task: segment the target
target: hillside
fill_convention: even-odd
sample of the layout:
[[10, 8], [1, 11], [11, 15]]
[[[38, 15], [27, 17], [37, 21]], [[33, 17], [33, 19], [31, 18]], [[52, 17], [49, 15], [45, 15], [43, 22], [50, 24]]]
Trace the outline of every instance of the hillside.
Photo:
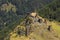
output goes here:
[[[11, 40], [34, 40], [35, 39], [35, 40], [46, 40], [46, 39], [49, 39], [46, 37], [47, 34], [49, 35], [49, 33], [51, 33], [51, 32], [47, 32], [44, 34], [46, 38], [42, 37], [41, 35], [37, 35], [37, 32], [36, 31], [34, 33], [31, 33], [27, 38], [26, 36], [21, 36], [21, 37], [15, 35], [17, 35], [12, 33], [12, 35], [11, 38], [10, 38]], [[56, 22], [54, 23], [54, 22], [52, 22], [53, 24], [52, 25], [53, 25], [53, 29], [57, 31], [56, 33], [58, 33], [58, 35], [60, 35], [60, 29], [59, 28], [60, 28], [60, 26], [59, 25], [57, 25], [58, 23], [56, 23]], [[55, 28], [54, 25], [57, 25]], [[58, 38], [57, 40], [59, 40]], [[53, 25], [53, 24], [55, 24]], [[60, 38], [60, 36], [59, 37]], [[56, 40], [56, 38], [55, 39]], [[52, 35], [52, 34], [51, 34]], [[51, 37], [51, 36], [50, 37]], [[50, 39], [51, 40], [51, 39]]]
[[[28, 16], [29, 19], [26, 18], [26, 20], [22, 23], [20, 25], [16, 26], [16, 28], [12, 31], [9, 36], [10, 37], [10, 40], [60, 40], [60, 31], [59, 31], [60, 29], [58, 29], [60, 27], [60, 25], [57, 24], [57, 22], [53, 22], [54, 21], [50, 22], [50, 21], [39, 16], [37, 16], [35, 18], [33, 17], [34, 15], [33, 16]], [[26, 20], [29, 20], [26, 22]], [[47, 21], [44, 21], [44, 20], [47, 20]], [[38, 21], [40, 19], [40, 21]], [[5, 38], [5, 40], [7, 39]], [[27, 27], [27, 30], [26, 30]], [[36, 19], [37, 18], [37, 20]], [[40, 21], [42, 21], [40, 22]], [[34, 19], [35, 19], [35, 20]], [[32, 22], [31, 21], [32, 21]], [[25, 22], [26, 22], [26, 23]], [[31, 23], [30, 22], [31, 22]]]
[[[51, 36], [48, 36], [48, 33], [49, 35], [52, 35], [54, 40], [55, 39], [54, 35], [56, 34], [58, 37], [56, 39], [59, 40], [60, 37], [60, 0], [0, 0], [0, 40], [10, 40], [11, 39], [11, 40], [20, 40], [21, 39], [21, 40], [25, 40], [26, 39], [26, 40], [32, 40], [32, 39], [34, 40], [33, 38], [35, 38], [35, 40], [49, 40], [49, 38], [51, 38]], [[25, 22], [30, 21], [30, 22], [27, 23], [31, 23], [32, 21], [34, 21], [34, 20], [37, 21], [38, 18], [39, 20], [38, 20], [39, 22], [33, 22], [32, 25], [34, 25], [34, 26], [38, 26], [37, 28], [33, 27], [35, 29], [33, 30], [34, 32], [31, 33], [28, 33], [29, 36], [28, 37], [26, 37], [27, 35], [25, 32], [26, 32], [26, 29], [25, 28], [26, 28], [26, 23]], [[42, 22], [42, 21], [47, 20], [48, 23], [47, 24], [52, 24], [50, 25], [54, 31], [56, 31], [56, 32], [50, 32], [44, 29], [45, 28], [47, 29], [48, 27], [47, 28], [45, 27], [46, 26], [45, 23], [42, 23], [43, 25], [41, 25], [42, 26], [44, 25], [44, 27], [40, 27], [40, 23], [39, 22]], [[21, 27], [21, 31], [22, 29], [25, 29], [21, 32], [21, 37], [19, 37], [19, 35], [17, 37], [15, 37], [16, 33], [14, 33], [14, 31], [18, 26], [19, 28], [17, 30]], [[40, 33], [40, 29], [41, 29], [41, 31], [45, 30], [44, 32], [41, 33], [43, 34], [43, 37], [41, 36], [41, 34], [39, 34]], [[38, 15], [38, 17], [37, 18], [34, 18], [34, 17], [30, 17], [30, 15], [32, 15], [35, 16], [36, 15], [37, 16]], [[35, 12], [36, 13], [37, 12], [37, 15], [36, 14], [30, 14]], [[40, 19], [43, 19], [41, 21], [39, 21]], [[31, 24], [27, 24], [27, 25], [31, 25]], [[10, 35], [12, 33], [12, 35]], [[13, 38], [12, 36], [14, 36]], [[31, 18], [31, 19], [28, 18]], [[17, 33], [20, 34], [20, 33]], [[39, 19], [39, 18], [41, 18]], [[22, 27], [24, 27], [22, 28]], [[27, 28], [27, 29], [29, 29]], [[39, 28], [41, 28], [39, 29]], [[16, 32], [18, 32], [16, 31]], [[47, 32], [45, 33], [45, 32]], [[55, 34], [53, 35], [53, 34]], [[47, 38], [48, 37], [48, 39]], [[24, 39], [24, 38], [26, 38]], [[28, 20], [27, 19], [28, 19]], [[31, 20], [32, 19], [32, 20]], [[49, 25], [48, 26], [49, 26]], [[32, 27], [32, 26], [31, 26]], [[35, 30], [35, 31], [34, 31]], [[14, 33], [14, 34], [13, 33]], [[59, 35], [59, 36], [58, 36]], [[30, 38], [30, 39], [29, 38]], [[31, 39], [32, 38], [32, 39]]]

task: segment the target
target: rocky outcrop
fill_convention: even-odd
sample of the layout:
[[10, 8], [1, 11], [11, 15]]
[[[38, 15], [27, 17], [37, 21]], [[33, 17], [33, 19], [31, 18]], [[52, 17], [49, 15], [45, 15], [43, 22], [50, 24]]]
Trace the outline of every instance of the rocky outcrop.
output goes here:
[[50, 26], [48, 29], [47, 21], [35, 13], [33, 13], [29, 15], [25, 18], [25, 21], [20, 25], [24, 25], [25, 29], [25, 35], [27, 36], [32, 32], [36, 30], [33, 30], [37, 28], [36, 27], [42, 28], [48, 30], [50, 30]]

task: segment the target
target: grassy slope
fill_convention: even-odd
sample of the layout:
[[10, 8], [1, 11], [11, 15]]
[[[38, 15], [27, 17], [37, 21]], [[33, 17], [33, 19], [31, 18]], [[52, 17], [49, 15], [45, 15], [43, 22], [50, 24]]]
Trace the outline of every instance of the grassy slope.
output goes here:
[[[35, 33], [36, 32], [31, 33], [28, 37], [24, 36], [18, 37], [20, 36], [15, 36], [17, 35], [12, 32], [12, 37], [11, 35], [10, 40], [35, 40], [33, 39], [38, 40], [45, 40], [45, 38], [37, 34], [37, 32]], [[52, 26], [52, 27], [60, 37], [60, 23], [55, 21], [51, 21], [53, 22], [50, 22]], [[18, 26], [19, 26], [19, 25], [18, 24]]]
[[60, 36], [60, 23], [58, 22], [51, 22], [52, 26], [52, 28], [56, 30], [56, 31]]

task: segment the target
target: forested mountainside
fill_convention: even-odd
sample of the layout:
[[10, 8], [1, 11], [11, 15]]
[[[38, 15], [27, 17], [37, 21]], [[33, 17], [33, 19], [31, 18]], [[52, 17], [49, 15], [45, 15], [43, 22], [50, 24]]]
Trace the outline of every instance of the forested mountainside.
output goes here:
[[47, 4], [53, 1], [51, 0], [1, 0], [0, 3], [1, 1], [0, 5], [7, 3], [7, 4], [10, 3], [13, 5], [15, 5], [17, 9], [17, 14], [21, 14], [19, 15], [24, 14], [25, 14], [34, 10], [38, 8], [41, 8]]
[[10, 32], [19, 24], [20, 24], [20, 21], [21, 23], [24, 19], [26, 14], [28, 14], [35, 11], [36, 10], [40, 16], [45, 17], [43, 18], [48, 18], [49, 20], [53, 20], [60, 21], [60, 0], [0, 0], [0, 40], [4, 40], [4, 38], [8, 35], [9, 35]]
[[52, 20], [59, 21], [60, 23], [60, 0], [55, 0], [55, 1], [51, 3], [40, 9], [38, 9], [39, 15], [43, 17], [50, 19], [48, 20]]

